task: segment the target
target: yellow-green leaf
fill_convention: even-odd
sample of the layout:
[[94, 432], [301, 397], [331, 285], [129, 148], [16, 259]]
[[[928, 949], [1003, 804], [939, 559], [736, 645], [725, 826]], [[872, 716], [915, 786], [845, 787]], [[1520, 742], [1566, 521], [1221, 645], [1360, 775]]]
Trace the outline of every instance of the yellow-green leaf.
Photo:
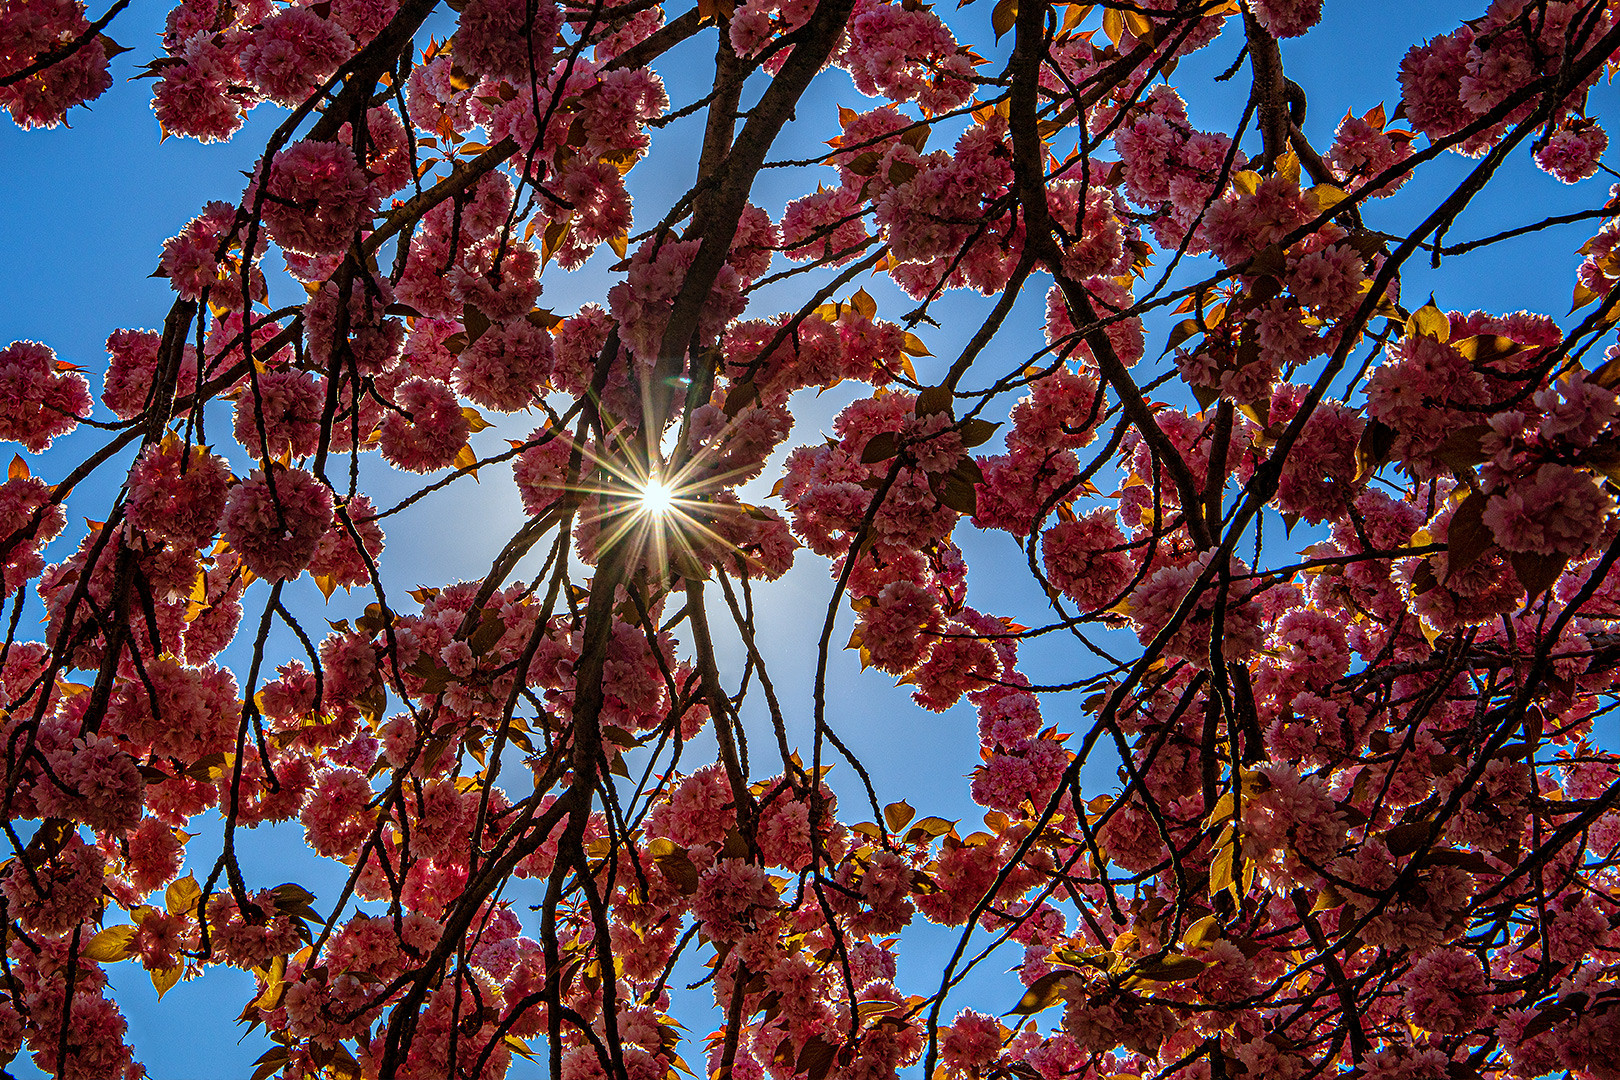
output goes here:
[[1159, 982], [1172, 982], [1197, 976], [1206, 966], [1204, 961], [1175, 953], [1171, 953], [1162, 959], [1141, 961], [1131, 972], [1138, 978]]
[[175, 985], [179, 982], [183, 972], [183, 965], [177, 965], [169, 968], [152, 970], [149, 974], [160, 999]]
[[869, 320], [875, 317], [877, 309], [876, 301], [863, 288], [857, 291], [850, 299], [850, 304], [859, 315]]
[[169, 913], [175, 915], [193, 913], [202, 894], [193, 874], [189, 874], [173, 883], [165, 890], [165, 904]]
[[255, 1003], [259, 1009], [268, 1011], [278, 1007], [286, 987], [285, 975], [287, 966], [287, 959], [285, 955], [277, 955], [271, 962], [267, 969], [260, 969], [266, 980], [265, 989]]
[[1204, 948], [1218, 939], [1221, 933], [1221, 926], [1218, 917], [1212, 914], [1195, 921], [1185, 932], [1183, 940], [1184, 948], [1190, 951]]
[[1316, 184], [1307, 192], [1315, 202], [1319, 213], [1331, 209], [1347, 198], [1348, 194], [1342, 189], [1334, 185], [1326, 183]]
[[126, 959], [131, 955], [130, 947], [137, 929], [134, 925], [125, 924], [104, 929], [97, 933], [79, 952], [82, 957], [101, 963], [117, 962]]
[[1063, 1000], [1063, 984], [1074, 977], [1074, 973], [1066, 971], [1054, 971], [1044, 975], [1031, 985], [1018, 1002], [1007, 1014], [1030, 1015], [1040, 1012]]
[[1233, 863], [1234, 859], [1234, 845], [1227, 844], [1220, 847], [1215, 853], [1211, 861], [1209, 888], [1209, 895], [1213, 897], [1234, 885]]
[[1433, 338], [1443, 343], [1448, 341], [1451, 329], [1448, 318], [1432, 301], [1410, 314], [1405, 329], [1407, 336], [1425, 336]]

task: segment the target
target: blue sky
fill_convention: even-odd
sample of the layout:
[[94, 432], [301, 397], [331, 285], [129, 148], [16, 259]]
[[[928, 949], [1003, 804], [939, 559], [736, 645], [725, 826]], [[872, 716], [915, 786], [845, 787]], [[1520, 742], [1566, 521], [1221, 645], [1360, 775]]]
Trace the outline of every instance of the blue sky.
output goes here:
[[[279, 115], [262, 106], [231, 144], [206, 146], [174, 137], [160, 143], [146, 83], [122, 81], [156, 53], [165, 4], [136, 0], [110, 30], [131, 52], [115, 61], [116, 84], [91, 110], [74, 110], [71, 128], [25, 133], [0, 123], [0, 345], [19, 338], [41, 340], [100, 379], [106, 334], [119, 327], [158, 327], [173, 298], [166, 281], [150, 278], [162, 244], [210, 199], [239, 197], [246, 171]], [[883, 801], [905, 797], [922, 813], [977, 821], [963, 777], [979, 760], [974, 713], [965, 704], [940, 717], [911, 705], [908, 692], [877, 672], [861, 673], [853, 653], [837, 652], [832, 661], [828, 718], [871, 770]], [[1324, 24], [1307, 38], [1283, 43], [1285, 66], [1311, 97], [1306, 132], [1324, 151], [1344, 111], [1397, 104], [1397, 64], [1408, 46], [1479, 14], [1484, 4], [1327, 1]], [[256, 1034], [238, 1045], [234, 1019], [252, 986], [249, 976], [223, 968], [176, 987], [159, 1003], [138, 967], [125, 963], [110, 969], [140, 1056], [156, 1080], [220, 1080], [243, 1075], [264, 1046]], [[508, 471], [496, 466], [389, 523], [384, 582], [395, 596], [417, 586], [479, 576], [522, 515]], [[1439, 275], [1415, 264], [1404, 285], [1409, 302], [1433, 291], [1441, 308], [1567, 312], [1577, 248], [1589, 233], [1578, 226], [1527, 237], [1478, 256], [1449, 260]], [[825, 561], [803, 552], [793, 572], [760, 595], [762, 644], [788, 711], [791, 737], [808, 747], [815, 638], [832, 584]], [[1457, 241], [1601, 201], [1608, 181], [1601, 177], [1569, 189], [1534, 169], [1521, 149], [1492, 190], [1462, 217], [1450, 235]], [[1024, 558], [1005, 534], [979, 534], [965, 524], [955, 535], [975, 570], [969, 600], [981, 609], [1028, 624], [1043, 621], [1044, 600], [1022, 570]], [[651, 222], [685, 188], [701, 127], [694, 119], [657, 131], [649, 160], [629, 175], [639, 222]], [[1223, 85], [1209, 80], [1234, 59], [1239, 45], [1228, 36], [1180, 65], [1172, 81], [1187, 99], [1195, 124], [1229, 129], [1243, 109], [1247, 72]], [[332, 895], [342, 878], [302, 856], [301, 829], [294, 823], [242, 838], [248, 883], [265, 887], [294, 877], [322, 896]], [[832, 71], [801, 104], [776, 157], [814, 154], [836, 129], [836, 105], [866, 107], [843, 75]], [[1394, 232], [1421, 218], [1473, 163], [1452, 155], [1431, 165], [1429, 176], [1368, 213], [1369, 224]], [[948, 298], [933, 309], [943, 326], [918, 330], [937, 358], [918, 364], [924, 381], [941, 372], [989, 302], [975, 295]], [[1087, 659], [1073, 643], [1053, 634], [1023, 647], [1025, 672], [1037, 682], [1071, 680], [1087, 671]], [[927, 994], [952, 935], [921, 926], [907, 933], [902, 988]], [[609, 280], [600, 257], [576, 275], [549, 277], [541, 303], [563, 313], [604, 296]], [[712, 33], [677, 49], [660, 67], [677, 105], [701, 93]], [[789, 446], [815, 441], [855, 390], [841, 387], [818, 397], [803, 392], [795, 402], [799, 426]], [[1040, 347], [1042, 288], [1033, 288], [999, 348], [1027, 355]], [[101, 433], [84, 428], [31, 464], [51, 480], [100, 441]], [[1010, 976], [985, 975], [952, 999], [1000, 1013], [1015, 999]], [[307, 579], [289, 592], [301, 613], [334, 619], [352, 615], [365, 601], [339, 593], [327, 606]], [[101, 517], [122, 476], [108, 471], [69, 500], [70, 520]], [[807, 183], [802, 172], [765, 173], [753, 199], [774, 214]], [[999, 62], [1006, 49], [985, 46], [988, 0], [949, 16], [965, 41]], [[1072, 695], [1045, 702], [1047, 720], [1070, 732], [1082, 726], [1078, 700]], [[915, 305], [879, 278], [864, 283], [891, 319]], [[758, 297], [753, 312], [766, 314], [801, 303], [797, 282]], [[373, 459], [362, 464], [383, 492], [407, 490]], [[1104, 791], [1115, 782], [1105, 762], [1084, 777], [1089, 791]], [[847, 766], [832, 773], [849, 812], [856, 795]], [[194, 854], [207, 860], [216, 827], [202, 822]], [[736, 672], [741, 647], [722, 637], [722, 667]], [[1149, 362], [1163, 348], [1165, 322], [1150, 323]], [[293, 642], [277, 640], [273, 659], [294, 655]], [[495, 449], [509, 432], [491, 431], [481, 445]], [[844, 611], [834, 641], [842, 644], [851, 619]], [[1599, 107], [1613, 96], [1606, 84], [1593, 95]], [[16, 1075], [36, 1075], [19, 1059]]]

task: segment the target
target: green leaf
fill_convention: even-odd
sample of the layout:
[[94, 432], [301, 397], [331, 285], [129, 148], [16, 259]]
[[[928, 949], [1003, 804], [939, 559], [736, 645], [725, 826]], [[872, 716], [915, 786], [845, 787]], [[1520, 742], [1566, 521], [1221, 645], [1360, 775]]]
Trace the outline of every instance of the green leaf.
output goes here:
[[976, 485], [958, 470], [948, 475], [940, 482], [937, 494], [941, 503], [947, 507], [970, 517], [976, 513]]
[[671, 850], [654, 856], [655, 864], [683, 895], [693, 895], [698, 887], [700, 874], [685, 848], [675, 847]]
[[1383, 841], [1393, 855], [1399, 857], [1413, 854], [1432, 838], [1434, 830], [1433, 823], [1428, 821], [1419, 821], [1394, 825], [1383, 834]]
[[1394, 429], [1375, 420], [1367, 424], [1358, 443], [1357, 454], [1357, 481], [1372, 474], [1388, 460], [1397, 434]]
[[1483, 438], [1492, 432], [1488, 425], [1470, 425], [1450, 432], [1436, 451], [1436, 456], [1440, 461], [1454, 469], [1471, 468], [1487, 459], [1483, 449]]
[[471, 345], [489, 329], [491, 321], [483, 312], [469, 302], [464, 304], [463, 319], [467, 335], [467, 344]]
[[1197, 320], [1190, 318], [1181, 321], [1174, 327], [1169, 336], [1167, 346], [1162, 355], [1167, 354], [1194, 336], [1205, 332], [1204, 326]]
[[831, 1070], [840, 1046], [819, 1035], [811, 1037], [800, 1052], [796, 1065], [797, 1071], [806, 1075], [809, 1080], [825, 1080]]
[[880, 155], [875, 151], [868, 150], [857, 155], [852, 159], [844, 164], [845, 168], [855, 175], [869, 177], [876, 173], [880, 160]]

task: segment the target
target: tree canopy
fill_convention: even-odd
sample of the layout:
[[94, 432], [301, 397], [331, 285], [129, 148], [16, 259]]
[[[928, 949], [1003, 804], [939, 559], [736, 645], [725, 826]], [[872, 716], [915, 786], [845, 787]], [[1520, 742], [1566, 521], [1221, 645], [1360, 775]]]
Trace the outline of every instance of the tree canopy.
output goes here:
[[[1287, 41], [1318, 32], [1322, 0], [976, 1], [951, 11], [915, 0], [705, 0], [685, 11], [642, 0], [184, 0], [140, 68], [163, 139], [253, 143], [251, 166], [153, 252], [173, 300], [146, 328], [109, 325], [99, 366], [25, 339], [0, 347], [0, 435], [13, 459], [0, 491], [0, 694], [7, 860], [0, 869], [0, 1062], [65, 1078], [143, 1077], [109, 973], [145, 969], [159, 993], [230, 966], [254, 982], [224, 1009], [264, 1048], [253, 1077], [608, 1080], [1003, 1080], [1620, 1079], [1620, 744], [1611, 731], [1620, 671], [1620, 189], [1604, 186], [1606, 81], [1620, 69], [1620, 2], [1504, 0], [1404, 52], [1397, 102], [1355, 101], [1283, 60]], [[53, 128], [111, 89], [130, 1], [0, 0], [0, 105], [22, 129]], [[480, 578], [421, 585], [390, 573], [384, 533], [484, 477], [509, 473], [521, 503]], [[976, 722], [980, 758], [962, 784], [978, 819], [949, 819], [874, 780], [849, 733], [879, 723], [912, 741]], [[1412, 294], [1467, 261], [1573, 296], [1569, 312], [1456, 310]], [[241, 854], [292, 829], [337, 888], [255, 879]], [[873, 682], [900, 679], [915, 705], [850, 714], [831, 684], [845, 648]], [[1459, 241], [1452, 225], [1505, 186], [1514, 219]], [[1525, 265], [1514, 244], [1543, 231], [1570, 240], [1571, 265]], [[1013, 970], [1023, 997], [962, 1007], [988, 970]], [[779, 580], [795, 565], [818, 573], [818, 603], [799, 611]], [[1241, 103], [1229, 123], [1203, 131], [1196, 102], [1217, 91]], [[1327, 141], [1307, 134], [1306, 107], [1348, 111]], [[445, 533], [492, 534], [501, 522], [444, 516]], [[950, 930], [945, 950], [918, 951], [923, 922]], [[655, 137], [685, 122], [698, 141], [677, 148]], [[626, 186], [653, 172], [662, 204]], [[1555, 189], [1579, 208], [1543, 213]]]

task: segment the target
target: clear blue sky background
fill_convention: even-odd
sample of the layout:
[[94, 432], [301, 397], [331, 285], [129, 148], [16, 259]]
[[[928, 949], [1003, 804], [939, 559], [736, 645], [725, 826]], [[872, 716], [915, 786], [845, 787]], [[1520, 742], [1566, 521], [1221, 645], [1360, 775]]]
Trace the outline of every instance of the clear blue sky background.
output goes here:
[[[132, 52], [114, 61], [116, 84], [91, 110], [74, 110], [71, 128], [25, 133], [0, 122], [0, 340], [37, 339], [88, 370], [98, 390], [106, 335], [116, 327], [158, 327], [173, 298], [165, 281], [149, 278], [162, 244], [210, 199], [238, 199], [247, 170], [280, 114], [263, 106], [231, 144], [205, 146], [183, 139], [159, 140], [146, 82], [123, 82], [155, 54], [166, 3], [136, 0], [110, 30]], [[911, 705], [907, 691], [876, 672], [861, 673], [852, 653], [838, 652], [833, 659], [828, 717], [871, 770], [884, 801], [905, 797], [922, 812], [977, 822], [964, 777], [978, 761], [975, 715], [965, 704], [940, 717]], [[1398, 103], [1397, 66], [1407, 47], [1481, 13], [1484, 3], [1328, 0], [1323, 26], [1306, 38], [1282, 44], [1287, 71], [1310, 94], [1307, 134], [1324, 151], [1344, 111]], [[234, 1019], [251, 991], [251, 977], [222, 967], [176, 987], [159, 1003], [139, 967], [126, 963], [109, 968], [139, 1054], [155, 1080], [222, 1080], [244, 1076], [265, 1045], [257, 1034], [239, 1043]], [[523, 515], [507, 470], [498, 466], [389, 522], [384, 581], [396, 598], [415, 586], [479, 577]], [[1543, 311], [1561, 318], [1568, 309], [1577, 248], [1590, 233], [1577, 226], [1525, 238], [1480, 255], [1449, 260], [1439, 276], [1415, 265], [1404, 283], [1409, 302], [1433, 291], [1441, 308]], [[832, 585], [825, 560], [805, 553], [785, 580], [760, 593], [762, 643], [789, 714], [791, 738], [808, 747], [815, 639]], [[1460, 219], [1450, 238], [1459, 240], [1600, 202], [1609, 180], [1600, 177], [1571, 189], [1535, 170], [1522, 149], [1493, 189]], [[962, 526], [955, 534], [972, 567], [971, 604], [1034, 625], [1048, 614], [1011, 539]], [[654, 220], [687, 185], [702, 125], [695, 119], [657, 131], [649, 160], [629, 175], [640, 223]], [[301, 829], [294, 823], [243, 837], [239, 844], [248, 883], [262, 888], [293, 878], [327, 898], [343, 878], [303, 854]], [[1198, 126], [1228, 130], [1242, 112], [1248, 71], [1225, 85], [1209, 81], [1237, 56], [1232, 34], [1182, 64], [1173, 77]], [[842, 74], [833, 72], [803, 102], [777, 156], [809, 156], [836, 130], [836, 105], [867, 107]], [[1472, 164], [1454, 155], [1429, 166], [1429, 178], [1368, 212], [1369, 225], [1395, 232], [1420, 219]], [[920, 328], [937, 359], [918, 364], [923, 377], [942, 370], [988, 303], [974, 294], [935, 305], [942, 329]], [[954, 936], [921, 924], [906, 932], [901, 988], [929, 994]], [[1086, 674], [1089, 662], [1077, 646], [1054, 634], [1022, 648], [1024, 672], [1037, 682], [1062, 682]], [[709, 32], [673, 53], [659, 66], [677, 106], [701, 94], [714, 38]], [[563, 313], [606, 294], [606, 260], [596, 259], [577, 275], [550, 275], [541, 303]], [[1017, 998], [1007, 957], [953, 996], [953, 1008], [968, 1004], [1000, 1014]], [[789, 445], [814, 442], [854, 390], [796, 398], [799, 427]], [[1033, 289], [1001, 347], [1014, 357], [1039, 349], [1043, 289]], [[103, 516], [123, 473], [108, 468], [69, 500], [70, 519]], [[32, 463], [36, 472], [53, 480], [100, 441], [102, 434], [85, 428]], [[964, 40], [999, 62], [1011, 40], [988, 47], [988, 0], [948, 16]], [[327, 606], [306, 578], [289, 596], [310, 618], [352, 616], [365, 601], [339, 593]], [[802, 190], [803, 173], [765, 173], [753, 200], [775, 214]], [[363, 481], [379, 504], [407, 489], [372, 456], [362, 463]], [[1047, 720], [1071, 732], [1082, 727], [1078, 698], [1047, 700]], [[865, 283], [890, 319], [915, 306], [880, 278]], [[193, 866], [203, 875], [217, 846], [217, 824], [200, 821]], [[798, 307], [803, 293], [794, 285], [756, 298], [756, 313]], [[1114, 785], [1111, 764], [1101, 762], [1084, 777], [1089, 791]], [[831, 776], [851, 810], [854, 777], [842, 766]], [[1150, 324], [1149, 357], [1163, 349], [1165, 323]], [[275, 639], [274, 660], [298, 654], [292, 640]], [[507, 430], [480, 435], [485, 449], [500, 449]], [[1594, 95], [1597, 113], [1614, 95], [1604, 85]], [[11, 1068], [20, 1078], [37, 1075], [21, 1057]], [[705, 990], [675, 1005], [705, 1008]], [[851, 616], [844, 611], [834, 644], [844, 641]], [[208, 418], [214, 432], [224, 431], [224, 411]], [[726, 659], [740, 659], [737, 642], [726, 640]], [[442, 36], [454, 25], [442, 19], [429, 27]], [[755, 754], [763, 762], [772, 754], [766, 740]], [[250, 615], [261, 584], [246, 600]], [[512, 1075], [539, 1075], [527, 1065]], [[688, 1025], [701, 1035], [703, 1016]]]

